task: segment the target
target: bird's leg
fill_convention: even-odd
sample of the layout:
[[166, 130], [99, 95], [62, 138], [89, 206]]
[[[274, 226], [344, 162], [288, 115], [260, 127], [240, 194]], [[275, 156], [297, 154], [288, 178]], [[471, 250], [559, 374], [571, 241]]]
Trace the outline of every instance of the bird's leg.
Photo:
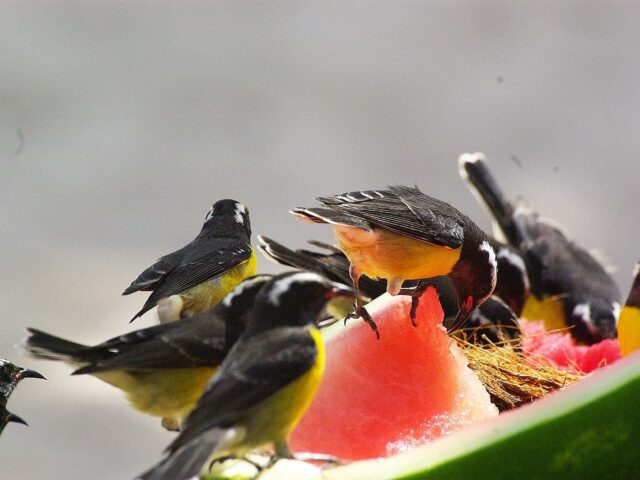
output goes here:
[[380, 335], [377, 326], [364, 306], [360, 295], [359, 286], [359, 280], [360, 274], [352, 264], [349, 266], [349, 273], [353, 283], [355, 295], [355, 311], [345, 316], [345, 324], [348, 319], [362, 318], [371, 328], [375, 332], [377, 339], [380, 339]]
[[410, 318], [413, 326], [416, 328], [417, 324], [415, 320], [420, 296], [430, 287], [435, 288], [437, 294], [437, 287], [434, 283], [424, 280], [419, 280], [415, 286], [411, 287], [401, 288], [397, 294], [403, 295], [407, 295], [412, 297], [410, 312]]
[[208, 468], [210, 472], [212, 468], [216, 463], [223, 463], [229, 460], [239, 460], [250, 464], [256, 469], [257, 473], [254, 478], [257, 478], [262, 472], [262, 471], [270, 466], [270, 463], [265, 466], [263, 466], [253, 461], [246, 457], [239, 457], [235, 455], [225, 455], [213, 459], [210, 463]]
[[307, 452], [295, 454], [295, 459], [297, 460], [309, 462], [319, 462], [327, 464], [338, 465], [342, 465], [346, 464], [346, 462], [334, 456], [326, 454], [311, 453]]

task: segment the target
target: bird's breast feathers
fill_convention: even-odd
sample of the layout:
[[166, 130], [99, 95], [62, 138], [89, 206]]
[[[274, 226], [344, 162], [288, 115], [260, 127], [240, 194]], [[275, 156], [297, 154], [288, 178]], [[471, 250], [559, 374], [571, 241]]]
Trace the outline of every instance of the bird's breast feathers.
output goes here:
[[361, 273], [373, 278], [385, 278], [420, 279], [449, 274], [460, 257], [461, 248], [453, 249], [432, 244], [382, 229], [367, 231], [354, 227], [339, 225], [333, 225], [334, 232], [339, 245], [354, 267]]

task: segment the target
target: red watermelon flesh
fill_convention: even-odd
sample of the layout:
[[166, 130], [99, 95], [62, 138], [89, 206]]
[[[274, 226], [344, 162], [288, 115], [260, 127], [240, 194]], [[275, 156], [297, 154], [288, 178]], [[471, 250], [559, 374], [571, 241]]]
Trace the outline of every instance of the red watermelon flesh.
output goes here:
[[380, 329], [381, 339], [377, 340], [368, 325], [360, 321], [345, 330], [340, 324], [333, 327], [342, 329], [326, 341], [326, 370], [318, 392], [312, 404], [293, 434], [290, 443], [295, 452], [320, 452], [354, 460], [387, 456], [421, 445], [458, 430], [469, 424], [498, 415], [498, 411], [475, 374], [467, 366], [466, 356], [449, 337], [441, 325], [443, 314], [435, 291], [429, 289], [421, 298], [417, 313], [417, 327], [412, 327], [409, 316], [410, 298], [403, 296], [393, 297], [385, 295], [366, 306]]
[[569, 333], [559, 332], [546, 332], [542, 321], [521, 321], [526, 336], [523, 343], [524, 353], [534, 362], [544, 362], [561, 369], [574, 372], [587, 373], [615, 362], [622, 357], [617, 339], [607, 339], [590, 346], [576, 344], [573, 338]]

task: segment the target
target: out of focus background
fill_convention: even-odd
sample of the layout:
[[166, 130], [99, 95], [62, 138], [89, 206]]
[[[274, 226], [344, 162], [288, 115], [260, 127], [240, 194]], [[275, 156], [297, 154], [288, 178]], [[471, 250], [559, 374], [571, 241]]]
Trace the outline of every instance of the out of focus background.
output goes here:
[[[46, 374], [48, 381], [26, 380], [11, 397], [9, 409], [28, 420], [30, 428], [10, 424], [0, 439], [0, 476], [3, 480], [42, 479], [129, 479], [155, 462], [173, 435], [160, 428], [159, 421], [130, 410], [120, 392], [92, 378], [70, 377], [66, 366], [26, 359], [15, 347], [28, 325], [88, 343], [154, 323], [155, 311], [132, 325], [127, 324], [147, 296], [120, 297], [121, 291], [156, 258], [185, 244], [197, 234], [211, 203], [229, 196], [250, 206], [253, 230], [298, 247], [310, 238], [331, 240], [330, 229], [297, 223], [287, 212], [290, 207], [312, 205], [314, 196], [399, 183], [418, 184], [425, 192], [454, 204], [486, 228], [489, 220], [457, 175], [457, 156], [464, 151], [484, 151], [503, 187], [565, 225], [582, 245], [603, 250], [617, 270], [615, 276], [625, 296], [634, 262], [639, 258], [640, 98], [640, 8], [636, 2], [564, 2], [455, 1], [405, 2], [281, 2], [237, 1], [156, 3], [144, 2], [4, 2], [0, 26], [0, 355]], [[278, 271], [261, 256], [260, 271]]]

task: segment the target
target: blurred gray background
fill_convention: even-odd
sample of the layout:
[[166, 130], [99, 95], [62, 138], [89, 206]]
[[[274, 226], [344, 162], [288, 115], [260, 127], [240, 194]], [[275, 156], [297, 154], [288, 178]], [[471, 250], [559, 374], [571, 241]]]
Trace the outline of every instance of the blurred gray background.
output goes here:
[[[121, 291], [154, 259], [193, 239], [211, 203], [228, 196], [249, 204], [254, 230], [300, 247], [307, 238], [331, 240], [329, 228], [299, 224], [286, 211], [293, 206], [314, 204], [313, 196], [398, 183], [417, 184], [426, 192], [455, 204], [486, 228], [489, 221], [457, 175], [457, 156], [464, 151], [484, 151], [506, 191], [525, 196], [534, 207], [564, 224], [584, 246], [602, 248], [618, 270], [615, 275], [625, 296], [633, 263], [639, 256], [638, 187], [640, 170], [640, 7], [636, 2], [444, 2], [183, 2], [172, 5], [143, 2], [64, 3], [4, 2], [0, 16], [0, 215], [3, 233], [0, 238], [0, 355], [42, 371], [49, 381], [26, 380], [12, 396], [9, 408], [29, 421], [31, 427], [9, 426], [0, 440], [0, 479], [129, 479], [156, 461], [172, 435], [160, 429], [158, 421], [130, 410], [120, 392], [92, 378], [69, 377], [67, 367], [26, 359], [14, 348], [30, 325], [89, 343], [153, 323], [155, 312], [128, 326], [146, 295], [120, 296]], [[260, 271], [277, 269], [260, 257]]]

